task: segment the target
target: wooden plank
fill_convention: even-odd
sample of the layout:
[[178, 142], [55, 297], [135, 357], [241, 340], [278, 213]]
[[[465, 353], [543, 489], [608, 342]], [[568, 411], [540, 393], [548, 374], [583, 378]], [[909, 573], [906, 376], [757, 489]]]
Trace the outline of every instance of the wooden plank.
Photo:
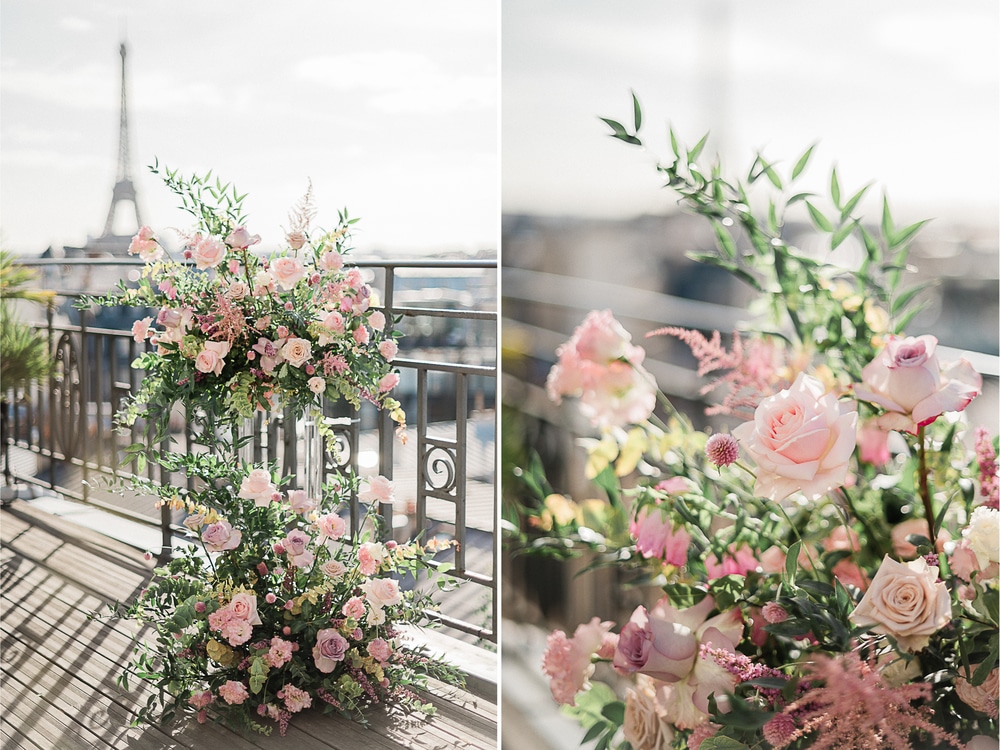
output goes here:
[[29, 687], [18, 680], [16, 675], [5, 673], [5, 678], [0, 689], [0, 698], [6, 713], [18, 729], [30, 739], [43, 747], [64, 750], [107, 750], [110, 745], [46, 701]]
[[0, 746], [7, 750], [47, 750], [38, 745], [20, 732], [17, 728], [11, 725], [4, 716], [0, 721]]

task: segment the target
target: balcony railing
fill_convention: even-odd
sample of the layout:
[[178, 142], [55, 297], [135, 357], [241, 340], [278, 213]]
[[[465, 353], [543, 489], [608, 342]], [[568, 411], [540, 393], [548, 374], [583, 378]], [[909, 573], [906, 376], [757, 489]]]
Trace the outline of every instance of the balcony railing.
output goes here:
[[[380, 473], [394, 481], [396, 504], [379, 506], [388, 533], [400, 539], [417, 536], [453, 539], [457, 544], [440, 562], [452, 565], [449, 574], [466, 582], [432, 616], [464, 638], [495, 642], [497, 617], [496, 436], [496, 260], [452, 260], [373, 261], [356, 264], [367, 276], [389, 321], [397, 319], [405, 334], [394, 363], [402, 378], [393, 394], [404, 404], [410, 425], [405, 444], [395, 437], [393, 422], [367, 404], [357, 409], [345, 403], [324, 402], [323, 416], [336, 430], [339, 448], [335, 456], [326, 453], [321, 471], [349, 470], [362, 477]], [[138, 266], [129, 259], [20, 260], [41, 270], [40, 286], [57, 291], [56, 301], [35, 325], [45, 333], [55, 368], [50, 379], [5, 392], [4, 472], [7, 481], [37, 486], [143, 524], [159, 526], [164, 555], [183, 531], [181, 515], [153, 508], [151, 499], [113, 490], [111, 479], [131, 476], [140, 466], [121, 464], [124, 448], [141, 436], [119, 434], [112, 419], [127, 395], [136, 388], [144, 373], [130, 366], [141, 350], [129, 332], [135, 310], [78, 310], [73, 306], [82, 292], [106, 292], [103, 282], [122, 276], [122, 266]], [[245, 426], [256, 438], [240, 457], [247, 461], [279, 460], [283, 475], [302, 471], [309, 430], [285, 414], [259, 415]], [[184, 414], [177, 412], [171, 435], [172, 450], [195, 450]], [[162, 484], [190, 481], [149, 464], [143, 475]], [[353, 531], [363, 522], [366, 509], [352, 496], [348, 508]], [[71, 281], [88, 276], [86, 287]]]

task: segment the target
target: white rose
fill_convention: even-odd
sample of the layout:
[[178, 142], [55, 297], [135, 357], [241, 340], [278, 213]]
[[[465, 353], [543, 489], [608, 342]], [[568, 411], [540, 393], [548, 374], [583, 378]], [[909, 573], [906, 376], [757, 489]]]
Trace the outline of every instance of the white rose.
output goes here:
[[983, 570], [993, 563], [1000, 561], [1000, 511], [988, 507], [980, 506], [974, 510], [970, 519], [968, 528], [963, 531], [963, 536], [968, 539], [972, 550], [975, 554], [978, 562]]

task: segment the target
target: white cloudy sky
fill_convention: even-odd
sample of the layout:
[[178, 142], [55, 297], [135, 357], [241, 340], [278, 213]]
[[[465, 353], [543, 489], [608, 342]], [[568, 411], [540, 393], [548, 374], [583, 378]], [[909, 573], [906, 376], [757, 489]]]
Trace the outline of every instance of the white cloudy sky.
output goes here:
[[[667, 122], [691, 145], [708, 129], [725, 162], [746, 169], [756, 149], [787, 164], [817, 140], [812, 173], [825, 186], [833, 162], [849, 188], [874, 180], [885, 187], [900, 219], [910, 215], [997, 224], [998, 174], [1000, 8], [995, 0], [942, 3], [938, 0], [840, 0], [832, 4], [791, 0], [631, 0], [625, 4], [595, 0], [504, 0], [502, 13], [503, 203], [505, 211], [626, 216], [648, 211], [662, 213], [672, 201], [651, 166], [656, 156], [668, 156]], [[626, 121], [631, 115], [630, 89], [635, 89], [645, 107], [645, 140], [654, 153], [645, 155], [610, 138], [598, 115]]]
[[356, 246], [407, 251], [446, 249], [496, 249], [498, 229], [498, 5], [492, 0], [367, 0], [361, 3], [344, 0], [155, 0], [4, 0], [0, 12], [0, 170], [0, 237], [5, 248], [37, 254], [51, 244], [79, 244], [102, 231], [110, 203], [118, 145], [119, 41], [124, 31], [128, 41], [129, 99], [133, 162], [144, 220], [155, 227], [190, 225], [173, 197], [145, 167], [155, 159], [186, 172], [212, 169], [245, 192], [253, 230], [277, 240], [288, 213], [312, 179], [321, 225], [334, 223], [342, 206], [361, 218]]

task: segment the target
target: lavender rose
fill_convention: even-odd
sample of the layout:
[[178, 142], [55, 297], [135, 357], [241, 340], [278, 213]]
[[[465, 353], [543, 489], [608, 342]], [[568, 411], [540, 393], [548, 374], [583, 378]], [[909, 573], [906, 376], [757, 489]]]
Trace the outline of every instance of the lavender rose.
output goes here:
[[314, 661], [318, 670], [325, 673], [333, 672], [339, 662], [344, 659], [349, 645], [347, 640], [334, 628], [326, 628], [318, 631], [316, 637], [316, 643], [313, 649]]

